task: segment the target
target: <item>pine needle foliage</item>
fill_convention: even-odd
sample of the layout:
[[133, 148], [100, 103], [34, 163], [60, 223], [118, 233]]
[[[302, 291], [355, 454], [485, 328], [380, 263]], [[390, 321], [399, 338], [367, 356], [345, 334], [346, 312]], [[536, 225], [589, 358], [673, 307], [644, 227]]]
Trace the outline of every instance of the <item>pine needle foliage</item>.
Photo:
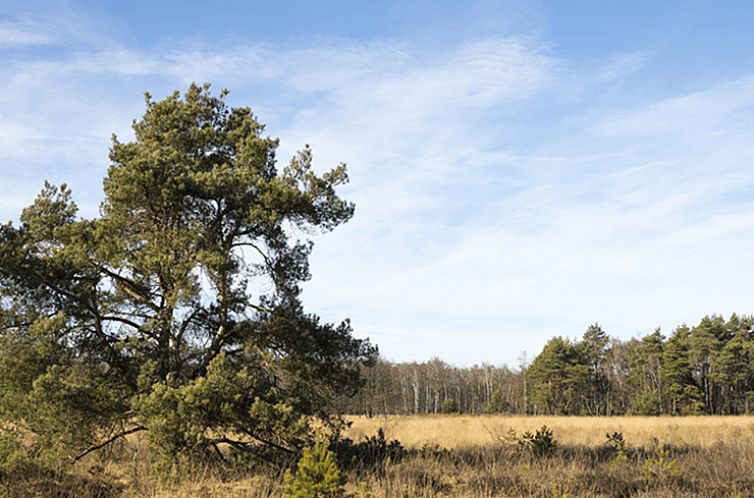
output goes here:
[[344, 486], [345, 478], [338, 466], [336, 455], [328, 449], [328, 442], [321, 442], [314, 446], [304, 449], [303, 454], [297, 465], [297, 469], [295, 474], [289, 471], [285, 475], [285, 487], [283, 498], [347, 498]]
[[366, 340], [354, 339], [349, 321], [331, 325], [304, 311], [300, 298], [301, 283], [310, 278], [308, 259], [313, 242], [296, 238], [326, 232], [351, 219], [355, 206], [335, 193], [348, 179], [344, 163], [319, 175], [313, 169], [313, 153], [307, 145], [281, 169], [276, 160], [277, 140], [264, 135], [264, 127], [247, 107], [231, 108], [225, 101], [227, 91], [214, 96], [207, 85], [191, 85], [184, 94], [177, 92], [158, 102], [147, 94], [145, 115], [133, 123], [135, 139], [125, 142], [113, 137], [99, 218], [81, 219], [69, 187], [46, 184], [36, 200], [20, 214], [20, 224], [0, 225], [0, 415], [0, 428], [11, 427], [23, 437], [2, 447], [17, 448], [39, 463], [72, 462], [137, 432], [145, 431], [154, 451], [166, 462], [199, 456], [223, 458], [219, 446], [252, 452], [263, 448], [293, 454], [312, 440], [311, 424], [338, 425], [332, 406], [336, 395], [352, 394], [360, 387], [359, 366], [372, 364], [378, 351]]

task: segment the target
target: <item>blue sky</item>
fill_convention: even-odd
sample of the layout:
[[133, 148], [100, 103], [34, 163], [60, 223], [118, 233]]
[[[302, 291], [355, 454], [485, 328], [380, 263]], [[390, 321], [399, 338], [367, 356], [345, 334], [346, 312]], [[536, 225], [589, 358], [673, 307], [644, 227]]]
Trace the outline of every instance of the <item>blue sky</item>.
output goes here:
[[754, 312], [754, 29], [754, 2], [535, 2], [359, 2], [347, 1], [111, 2], [0, 2], [0, 219], [12, 220], [35, 196], [44, 180], [69, 183], [84, 216], [97, 214], [111, 133], [128, 139], [131, 120], [142, 115], [144, 90], [159, 98], [196, 80], [231, 89], [230, 104], [251, 106], [272, 136], [281, 137], [281, 162], [306, 143], [312, 144], [318, 169], [347, 161], [352, 182], [342, 193], [357, 204], [356, 218], [330, 235], [317, 238], [304, 298], [307, 308], [332, 321], [351, 316], [357, 335], [372, 337], [388, 359], [419, 360], [437, 356], [456, 364], [515, 363], [522, 350], [533, 356], [551, 335], [577, 336], [596, 320], [613, 336], [626, 338], [695, 321], [707, 313]]

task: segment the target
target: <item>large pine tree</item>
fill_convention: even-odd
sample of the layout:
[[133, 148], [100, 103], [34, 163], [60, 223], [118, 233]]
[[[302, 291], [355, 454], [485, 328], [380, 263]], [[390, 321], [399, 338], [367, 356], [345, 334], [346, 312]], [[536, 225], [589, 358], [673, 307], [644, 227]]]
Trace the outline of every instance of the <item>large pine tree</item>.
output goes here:
[[312, 154], [307, 146], [282, 169], [276, 163], [277, 140], [263, 136], [264, 129], [249, 108], [231, 108], [205, 86], [192, 85], [183, 96], [177, 92], [161, 101], [146, 100], [146, 114], [133, 125], [136, 139], [124, 143], [114, 137], [100, 218], [80, 219], [69, 188], [46, 185], [36, 201], [22, 212], [19, 227], [7, 223], [0, 231], [0, 427], [14, 427], [30, 455], [57, 461], [63, 456], [76, 458], [132, 432], [146, 431], [154, 447], [166, 456], [213, 453], [221, 443], [240, 449], [275, 448], [288, 451], [307, 441], [312, 418], [330, 422], [333, 395], [353, 392], [359, 385], [358, 364], [372, 362], [377, 352], [368, 342], [353, 338], [348, 320], [334, 326], [304, 312], [299, 298], [301, 282], [309, 278], [307, 259], [313, 244], [292, 239], [294, 234], [328, 231], [351, 218], [355, 207], [338, 196], [334, 189], [348, 181], [344, 164], [318, 176], [312, 169]]

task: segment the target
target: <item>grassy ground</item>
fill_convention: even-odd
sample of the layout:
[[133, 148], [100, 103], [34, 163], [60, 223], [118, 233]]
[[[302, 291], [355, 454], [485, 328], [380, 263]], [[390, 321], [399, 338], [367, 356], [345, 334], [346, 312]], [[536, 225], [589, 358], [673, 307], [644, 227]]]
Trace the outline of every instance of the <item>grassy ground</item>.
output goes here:
[[622, 432], [627, 442], [638, 445], [650, 443], [653, 438], [675, 445], [710, 447], [722, 442], [733, 442], [742, 438], [751, 440], [754, 435], [754, 416], [684, 417], [614, 417], [513, 416], [491, 415], [474, 416], [462, 415], [419, 415], [415, 416], [363, 417], [350, 417], [353, 425], [348, 435], [355, 439], [375, 433], [378, 428], [383, 428], [388, 438], [398, 439], [406, 446], [440, 445], [449, 448], [490, 445], [495, 443], [512, 428], [519, 433], [546, 425], [553, 430], [558, 440], [563, 444], [592, 446], [604, 443], [606, 433]]
[[[754, 417], [641, 418], [637, 417], [592, 418], [576, 417], [555, 417], [449, 416], [354, 418], [349, 435], [356, 440], [383, 427], [388, 438], [399, 438], [407, 449], [403, 459], [364, 469], [353, 469], [348, 472], [348, 490], [360, 498], [465, 497], [472, 498], [516, 496], [563, 497], [754, 497]], [[86, 459], [62, 476], [21, 476], [0, 486], [0, 496], [141, 497], [280, 497], [282, 492], [282, 471], [269, 468], [192, 467], [183, 469], [175, 482], [168, 483], [157, 480], [150, 473], [151, 461], [142, 443], [134, 438], [127, 446], [105, 458], [101, 456]], [[551, 427], [558, 446], [549, 454], [538, 455], [515, 441], [524, 431], [537, 429], [543, 425]], [[607, 432], [622, 432], [626, 444], [623, 452], [605, 443]]]

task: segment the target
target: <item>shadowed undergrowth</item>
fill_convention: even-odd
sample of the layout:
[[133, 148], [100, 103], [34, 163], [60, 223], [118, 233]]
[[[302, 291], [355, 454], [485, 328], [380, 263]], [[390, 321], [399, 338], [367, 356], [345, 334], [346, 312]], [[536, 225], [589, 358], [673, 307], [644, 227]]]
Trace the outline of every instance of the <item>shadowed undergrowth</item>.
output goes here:
[[[719, 443], [708, 447], [663, 444], [655, 439], [644, 445], [634, 445], [615, 434], [609, 434], [602, 445], [556, 444], [557, 434], [538, 431], [493, 444], [446, 449], [440, 446], [404, 448], [397, 442], [387, 440], [382, 433], [357, 443], [349, 442], [333, 445], [346, 480], [346, 492], [355, 498], [468, 497], [526, 496], [547, 497], [613, 497], [754, 496], [754, 443], [751, 438]], [[154, 463], [141, 442], [132, 441], [105, 455], [93, 455], [64, 472], [52, 473], [22, 466], [0, 477], [0, 496], [19, 497], [43, 496], [60, 497], [137, 497], [200, 496], [283, 497], [285, 469], [262, 461], [225, 461], [177, 464], [170, 478], [156, 476], [152, 468]], [[537, 438], [552, 439], [555, 444], [543, 451], [530, 441]], [[295, 467], [292, 459], [287, 467]]]

